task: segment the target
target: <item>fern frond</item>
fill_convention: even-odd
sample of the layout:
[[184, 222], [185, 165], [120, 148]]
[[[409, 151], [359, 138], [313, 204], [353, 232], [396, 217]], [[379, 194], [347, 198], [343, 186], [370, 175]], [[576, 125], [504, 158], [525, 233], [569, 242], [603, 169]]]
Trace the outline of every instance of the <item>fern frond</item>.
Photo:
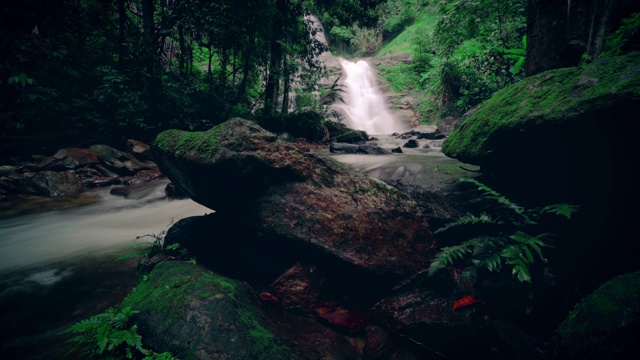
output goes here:
[[518, 215], [526, 217], [524, 208], [511, 201], [501, 194], [484, 184], [483, 184], [476, 180], [471, 178], [462, 178], [461, 181], [468, 182], [473, 184], [477, 186], [477, 189], [483, 192], [483, 197], [494, 200], [506, 208], [511, 210]]
[[578, 211], [578, 206], [562, 203], [560, 204], [554, 204], [546, 206], [540, 211], [543, 212], [552, 213], [557, 215], [567, 217], [565, 218], [570, 219], [572, 215]]
[[429, 275], [432, 275], [439, 270], [453, 263], [457, 259], [463, 259], [465, 255], [471, 253], [470, 248], [474, 245], [470, 242], [466, 242], [459, 245], [448, 247], [442, 248], [440, 252], [436, 255], [434, 259], [431, 263], [428, 270]]
[[501, 226], [502, 222], [496, 219], [493, 219], [489, 214], [483, 212], [478, 216], [468, 213], [457, 220], [453, 222], [449, 223], [435, 231], [434, 230], [434, 235], [448, 230], [452, 228], [470, 225], [481, 224], [496, 224]]

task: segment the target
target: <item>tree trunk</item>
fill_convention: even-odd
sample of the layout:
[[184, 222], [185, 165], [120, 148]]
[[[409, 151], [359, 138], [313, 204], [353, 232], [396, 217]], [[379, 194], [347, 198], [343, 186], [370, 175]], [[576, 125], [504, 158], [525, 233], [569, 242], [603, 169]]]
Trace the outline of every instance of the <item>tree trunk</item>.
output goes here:
[[126, 17], [125, 0], [118, 0], [117, 4], [118, 10], [118, 46], [118, 65], [121, 71], [124, 69], [124, 59], [126, 55], [126, 47], [125, 49], [126, 36], [125, 30], [126, 24]]
[[283, 75], [283, 93], [282, 98], [283, 96], [282, 103], [282, 114], [286, 115], [288, 113], [289, 105], [290, 81], [290, 72], [288, 60], [287, 55], [284, 56]]
[[634, 0], [569, 0], [565, 1], [551, 0], [529, 0], [527, 10], [528, 17], [527, 24], [527, 50], [525, 67], [528, 75], [533, 75], [543, 71], [563, 67], [578, 66], [586, 53], [593, 61], [599, 56], [604, 47], [606, 36], [616, 29], [622, 19], [629, 16], [634, 12], [640, 11], [640, 1]]
[[147, 124], [154, 124], [158, 122], [160, 114], [159, 110], [162, 81], [160, 71], [160, 63], [157, 54], [157, 37], [155, 33], [154, 14], [155, 9], [153, 0], [142, 0], [142, 9], [144, 45], [144, 60], [147, 73]]
[[283, 19], [286, 14], [286, 10], [287, 0], [276, 0], [276, 6], [272, 20], [272, 28], [270, 44], [270, 59], [268, 76], [265, 91], [265, 98], [264, 111], [265, 115], [269, 116], [273, 115], [279, 92], [279, 87], [280, 73], [282, 62], [282, 46], [280, 42], [282, 39], [282, 27]]

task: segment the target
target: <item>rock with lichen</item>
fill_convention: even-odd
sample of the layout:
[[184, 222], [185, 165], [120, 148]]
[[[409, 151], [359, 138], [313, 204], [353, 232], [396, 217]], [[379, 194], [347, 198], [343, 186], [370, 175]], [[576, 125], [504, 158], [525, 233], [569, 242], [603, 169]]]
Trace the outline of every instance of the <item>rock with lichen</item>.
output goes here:
[[165, 131], [158, 136], [153, 146], [154, 157], [162, 170], [178, 188], [194, 200], [227, 216], [243, 219], [266, 239], [284, 239], [324, 258], [352, 266], [367, 274], [390, 280], [396, 280], [424, 269], [434, 242], [428, 223], [413, 200], [386, 184], [368, 177], [327, 157], [301, 151], [295, 144], [285, 142], [252, 122], [240, 119], [233, 119], [204, 132]]

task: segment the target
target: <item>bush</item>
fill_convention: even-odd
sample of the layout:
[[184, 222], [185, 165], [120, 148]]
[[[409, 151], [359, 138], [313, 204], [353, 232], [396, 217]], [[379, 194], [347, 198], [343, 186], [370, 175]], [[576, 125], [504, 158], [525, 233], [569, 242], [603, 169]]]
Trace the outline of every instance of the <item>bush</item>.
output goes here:
[[304, 138], [310, 141], [321, 141], [324, 137], [325, 133], [323, 124], [324, 120], [321, 114], [313, 111], [305, 111], [301, 112], [295, 112], [286, 116], [284, 120], [284, 131], [289, 133], [291, 136]]

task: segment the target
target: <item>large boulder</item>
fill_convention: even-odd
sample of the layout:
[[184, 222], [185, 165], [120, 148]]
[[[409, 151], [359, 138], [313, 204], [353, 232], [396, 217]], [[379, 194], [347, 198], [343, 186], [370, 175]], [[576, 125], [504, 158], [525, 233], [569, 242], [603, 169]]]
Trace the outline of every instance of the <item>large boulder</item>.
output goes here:
[[232, 358], [237, 359], [291, 359], [291, 351], [276, 339], [275, 335], [266, 328], [267, 324], [258, 311], [249, 287], [241, 282], [211, 273], [202, 268], [183, 262], [160, 262], [145, 281], [140, 282], [133, 292], [123, 302], [122, 307], [129, 307], [139, 312], [135, 319], [146, 345], [160, 352], [168, 351], [182, 359]]
[[617, 277], [605, 283], [578, 304], [561, 324], [557, 330], [556, 349], [560, 358], [577, 359], [626, 359], [635, 358], [640, 350], [640, 345], [637, 337], [640, 330], [640, 272], [635, 272]]
[[527, 206], [541, 206], [556, 203], [569, 203], [578, 206], [578, 212], [567, 226], [557, 230], [558, 239], [553, 257], [563, 261], [550, 262], [559, 283], [587, 291], [608, 279], [620, 274], [639, 270], [640, 243], [628, 240], [628, 234], [635, 232], [640, 211], [630, 200], [640, 198], [640, 188], [637, 184], [634, 165], [640, 154], [634, 122], [640, 110], [640, 51], [617, 57], [603, 57], [586, 66], [552, 70], [524, 79], [497, 92], [481, 105], [445, 140], [443, 153], [465, 162], [480, 165], [483, 173], [492, 175], [484, 181], [514, 202]]
[[429, 226], [416, 203], [402, 193], [380, 181], [375, 180], [333, 160], [316, 154], [303, 152], [294, 144], [279, 140], [277, 136], [246, 120], [233, 119], [204, 132], [165, 131], [158, 136], [153, 146], [154, 157], [162, 170], [182, 191], [196, 201], [230, 217], [246, 219], [244, 223], [253, 225], [265, 239], [284, 239], [294, 244], [304, 244], [306, 250], [356, 268], [367, 274], [395, 280], [424, 269], [434, 242]]
[[443, 152], [449, 156], [462, 161], [495, 169], [502, 166], [518, 165], [522, 161], [535, 160], [549, 151], [544, 148], [556, 149], [566, 143], [582, 142], [592, 145], [579, 149], [580, 153], [595, 147], [619, 131], [624, 131], [625, 124], [640, 108], [640, 52], [635, 52], [626, 56], [603, 58], [585, 67], [564, 68], [545, 72], [518, 82], [497, 92], [461, 124], [444, 143]]

